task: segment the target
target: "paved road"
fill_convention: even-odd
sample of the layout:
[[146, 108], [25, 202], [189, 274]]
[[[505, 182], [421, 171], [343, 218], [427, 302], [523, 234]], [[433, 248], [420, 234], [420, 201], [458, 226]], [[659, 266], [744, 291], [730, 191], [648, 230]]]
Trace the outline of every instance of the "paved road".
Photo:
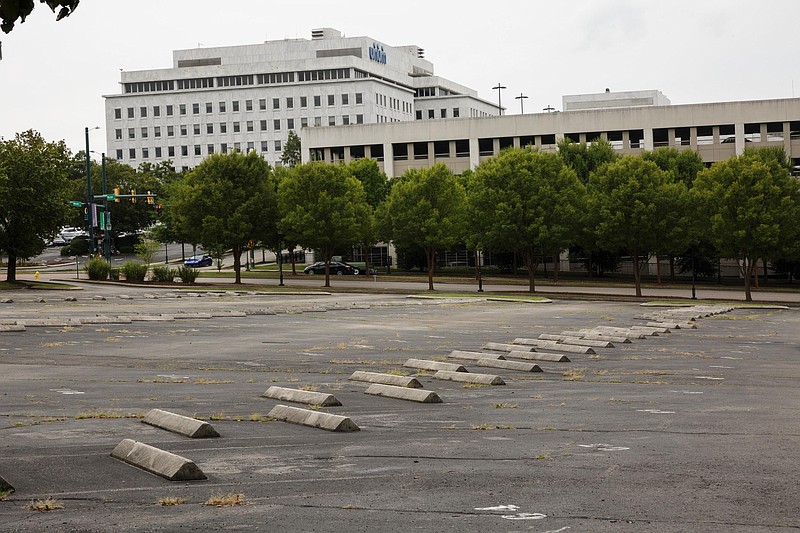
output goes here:
[[[83, 291], [43, 293], [45, 301], [34, 300], [24, 290], [13, 304], [0, 304], [0, 321], [101, 317], [136, 317], [133, 323], [30, 327], [24, 332], [0, 334], [0, 474], [18, 490], [0, 504], [0, 531], [201, 531], [231, 529], [283, 531], [704, 531], [797, 531], [800, 527], [796, 482], [800, 475], [800, 434], [797, 428], [800, 333], [799, 310], [742, 310], [699, 320], [699, 329], [684, 329], [583, 355], [571, 355], [571, 363], [541, 363], [544, 373], [499, 372], [508, 384], [494, 387], [466, 387], [421, 373], [417, 379], [444, 399], [444, 404], [422, 405], [364, 395], [365, 385], [347, 380], [354, 370], [413, 374], [401, 364], [408, 358], [443, 359], [452, 349], [477, 350], [487, 341], [503, 342], [584, 327], [635, 325], [644, 309], [633, 302], [563, 301], [537, 305], [466, 300], [411, 300], [400, 295], [344, 294], [321, 295], [177, 294], [173, 291], [134, 290], [128, 298], [93, 299], [103, 287], [88, 285]], [[278, 402], [260, 396], [271, 385], [331, 392], [345, 405], [324, 411], [350, 416], [362, 431], [339, 434], [263, 419]], [[190, 458], [210, 477], [204, 482], [172, 483], [110, 458], [110, 450], [124, 438], [132, 438]], [[139, 417], [153, 407], [208, 419], [223, 436], [219, 439], [195, 441], [142, 424]], [[243, 493], [245, 506], [220, 508], [202, 505], [212, 494]], [[28, 503], [48, 496], [61, 501], [65, 509], [43, 513], [28, 510]], [[168, 315], [190, 311], [218, 314], [218, 318], [170, 320]], [[155, 502], [168, 497], [185, 499], [182, 505], [164, 508]], [[78, 295], [77, 302], [64, 302], [62, 294]], [[488, 372], [465, 362], [470, 371]]]

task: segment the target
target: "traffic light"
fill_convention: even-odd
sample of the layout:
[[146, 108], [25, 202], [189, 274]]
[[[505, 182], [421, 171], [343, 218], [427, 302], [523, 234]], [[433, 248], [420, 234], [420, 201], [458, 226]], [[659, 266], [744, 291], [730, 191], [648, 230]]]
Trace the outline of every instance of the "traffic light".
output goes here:
[[156, 212], [158, 217], [160, 217], [162, 212], [162, 206], [163, 205], [160, 204], [156, 205]]
[[114, 202], [116, 203], [120, 203], [120, 199], [119, 197], [121, 193], [120, 188], [114, 188], [114, 193], [115, 197]]
[[154, 203], [154, 199], [152, 195], [151, 191], [148, 190], [147, 193], [147, 204], [149, 205], [153, 205]]
[[135, 195], [136, 193], [135, 189], [130, 189], [131, 199], [131, 203], [136, 203], [136, 199]]

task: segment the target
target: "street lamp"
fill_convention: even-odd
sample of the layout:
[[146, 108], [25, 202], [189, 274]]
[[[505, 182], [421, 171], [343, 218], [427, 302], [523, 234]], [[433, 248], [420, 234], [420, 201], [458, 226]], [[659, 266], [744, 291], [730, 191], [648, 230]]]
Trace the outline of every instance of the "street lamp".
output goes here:
[[554, 108], [548, 104], [548, 106], [544, 108], [543, 107], [543, 111], [548, 112], [546, 113], [550, 113], [556, 110]]
[[521, 114], [524, 114], [524, 99], [526, 99], [529, 97], [520, 92], [520, 95], [514, 98], [520, 101], [521, 110]]
[[[90, 256], [94, 256], [95, 251], [94, 242], [94, 223], [93, 214], [94, 200], [92, 191], [91, 176], [91, 167], [89, 141], [89, 127], [85, 127], [85, 143], [86, 165], [87, 193], [87, 214], [89, 241], [89, 248]], [[94, 130], [101, 128], [97, 126], [90, 129]]]
[[498, 107], [499, 115], [502, 115], [501, 94], [501, 90], [508, 88], [504, 86], [502, 86], [499, 82], [496, 86], [491, 89], [499, 91], [498, 92]]

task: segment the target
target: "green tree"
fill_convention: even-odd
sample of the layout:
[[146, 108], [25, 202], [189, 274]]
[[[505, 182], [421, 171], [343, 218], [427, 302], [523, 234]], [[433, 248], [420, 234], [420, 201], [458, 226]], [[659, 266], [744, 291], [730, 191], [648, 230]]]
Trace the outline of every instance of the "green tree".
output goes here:
[[572, 168], [581, 182], [586, 183], [589, 181], [590, 175], [598, 169], [604, 164], [616, 160], [619, 156], [609, 141], [601, 139], [594, 139], [589, 144], [583, 143], [576, 143], [568, 138], [564, 138], [559, 141], [557, 145], [559, 154], [562, 158], [566, 165]]
[[301, 138], [292, 130], [290, 130], [281, 155], [281, 160], [284, 165], [290, 167], [294, 167], [300, 164], [302, 160], [301, 151]]
[[641, 274], [651, 255], [675, 224], [674, 214], [680, 211], [681, 192], [684, 185], [674, 183], [669, 175], [651, 161], [647, 161], [638, 156], [626, 156], [603, 166], [591, 176], [588, 185], [588, 212], [592, 215], [590, 227], [594, 227], [597, 241], [601, 248], [628, 252], [633, 262], [636, 296], [641, 296]]
[[[373, 215], [370, 219], [374, 223], [374, 215], [377, 208], [385, 199], [388, 193], [389, 185], [388, 177], [379, 168], [376, 161], [372, 159], [360, 158], [350, 162], [348, 168], [355, 178], [359, 180], [364, 188], [366, 200]], [[373, 223], [365, 227], [364, 238], [362, 242], [362, 252], [365, 262], [365, 273], [370, 273], [369, 248], [377, 242], [377, 226]]]
[[699, 153], [692, 150], [678, 150], [674, 148], [664, 147], [658, 148], [653, 151], [646, 151], [641, 154], [642, 159], [654, 162], [660, 168], [665, 171], [672, 173], [676, 182], [681, 182], [685, 184], [687, 188], [691, 187], [698, 173], [706, 167]]
[[441, 163], [429, 168], [408, 170], [394, 183], [387, 199], [380, 207], [378, 216], [383, 234], [390, 236], [398, 247], [408, 249], [415, 247], [425, 252], [427, 263], [429, 290], [434, 290], [433, 277], [437, 249], [451, 247], [462, 241], [465, 235], [466, 209], [466, 193], [450, 170]]
[[365, 233], [370, 226], [372, 214], [362, 185], [345, 166], [314, 162], [295, 167], [291, 175], [279, 183], [279, 206], [283, 216], [280, 226], [288, 242], [319, 251], [325, 264], [325, 287], [330, 286], [330, 261], [335, 251], [349, 248], [363, 241]]
[[7, 281], [16, 282], [16, 259], [34, 257], [44, 249], [46, 239], [52, 238], [67, 218], [68, 209], [75, 209], [67, 207], [67, 194], [70, 153], [63, 141], [48, 143], [36, 132], [30, 130], [16, 135], [13, 140], [0, 141], [0, 249], [8, 256]]
[[566, 166], [559, 155], [523, 148], [504, 150], [495, 158], [486, 161], [477, 167], [470, 182], [468, 200], [469, 242], [478, 249], [519, 253], [524, 259], [529, 279], [529, 292], [535, 292], [535, 272], [543, 253], [557, 254], [571, 244], [579, 224], [585, 201], [585, 189], [573, 170]]
[[[17, 20], [22, 24], [34, 8], [35, 4], [34, 0], [0, 0], [0, 28], [5, 33], [10, 33], [14, 27]], [[56, 19], [58, 21], [70, 15], [77, 7], [79, 0], [40, 0], [41, 3], [46, 3], [54, 13], [59, 8]]]
[[212, 154], [188, 174], [184, 182], [176, 186], [171, 200], [174, 223], [190, 242], [200, 244], [205, 250], [212, 250], [219, 246], [232, 250], [235, 274], [235, 283], [241, 283], [241, 255], [250, 240], [259, 239], [261, 235], [274, 233], [274, 226], [278, 221], [277, 203], [270, 165], [254, 151], [246, 155], [239, 152], [232, 152], [225, 154]]
[[692, 192], [704, 217], [704, 225], [721, 255], [737, 259], [742, 273], [746, 300], [751, 302], [751, 280], [759, 258], [771, 258], [783, 255], [799, 237], [797, 222], [800, 218], [800, 186], [797, 180], [791, 177], [785, 163], [772, 152], [759, 150], [746, 150], [742, 155], [716, 163], [700, 173], [695, 181]]

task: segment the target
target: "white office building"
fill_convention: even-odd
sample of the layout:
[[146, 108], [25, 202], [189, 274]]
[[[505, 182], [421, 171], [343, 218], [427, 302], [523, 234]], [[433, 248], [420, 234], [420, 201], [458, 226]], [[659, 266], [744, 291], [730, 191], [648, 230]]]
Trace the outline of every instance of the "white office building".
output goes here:
[[107, 150], [109, 156], [135, 167], [144, 162], [157, 163], [170, 160], [176, 169], [194, 167], [210, 154], [235, 150], [244, 152], [259, 151], [271, 164], [278, 164], [289, 132], [308, 128], [493, 116], [499, 114], [498, 106], [479, 98], [476, 91], [434, 75], [433, 64], [424, 58], [424, 49], [414, 45], [393, 47], [369, 37], [345, 37], [337, 30], [326, 28], [312, 31], [312, 39], [289, 39], [259, 44], [173, 51], [173, 68], [126, 72], [121, 73], [121, 94], [105, 95]]

